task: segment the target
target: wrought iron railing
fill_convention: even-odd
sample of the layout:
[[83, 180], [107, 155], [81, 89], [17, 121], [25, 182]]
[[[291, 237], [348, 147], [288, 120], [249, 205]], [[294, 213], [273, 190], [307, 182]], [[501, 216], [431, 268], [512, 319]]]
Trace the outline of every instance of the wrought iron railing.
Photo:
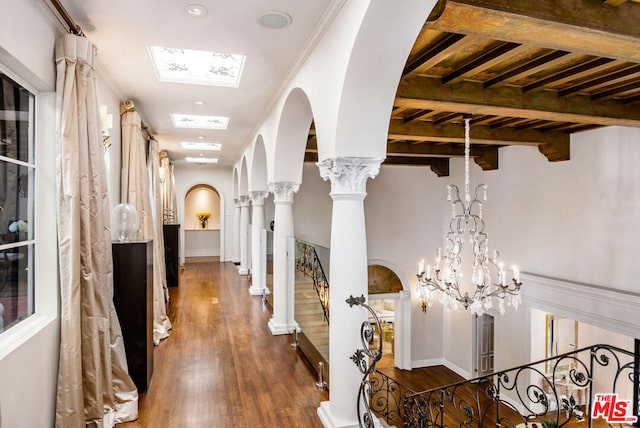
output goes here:
[[[408, 396], [404, 403], [405, 417], [405, 427], [431, 427], [456, 426], [480, 427], [487, 426], [514, 427], [520, 424], [527, 426], [562, 427], [574, 421], [585, 422], [588, 427], [592, 426], [591, 412], [596, 401], [596, 394], [608, 394], [617, 393], [631, 401], [634, 381], [637, 382], [637, 373], [634, 369], [634, 353], [620, 348], [608, 345], [593, 345], [575, 351], [473, 380], [457, 383]], [[628, 416], [632, 415], [630, 406]]]
[[[637, 400], [636, 393], [639, 374], [633, 352], [609, 345], [594, 345], [554, 357], [467, 381], [460, 382], [417, 393], [376, 370], [375, 366], [382, 355], [381, 340], [375, 349], [369, 349], [375, 335], [381, 336], [380, 324], [374, 312], [365, 302], [364, 296], [357, 298], [351, 297], [346, 301], [350, 306], [359, 305], [370, 311], [371, 319], [363, 323], [361, 329], [362, 348], [357, 350], [351, 358], [363, 374], [358, 397], [358, 418], [361, 427], [370, 428], [374, 426], [373, 412], [389, 425], [426, 428], [457, 427], [537, 427], [541, 428], [562, 427], [573, 422], [581, 422], [581, 426], [592, 427], [595, 420], [591, 417], [596, 401], [603, 419], [611, 409], [608, 421], [598, 420], [598, 426], [622, 426], [633, 419], [631, 402]], [[608, 406], [601, 394], [607, 395], [611, 400], [612, 394], [618, 394], [618, 403], [624, 402], [625, 413], [614, 422], [613, 403]]]
[[311, 278], [313, 282], [313, 286], [323, 310], [323, 315], [326, 322], [329, 323], [329, 284], [322, 265], [319, 258], [314, 245], [296, 239], [296, 270]]

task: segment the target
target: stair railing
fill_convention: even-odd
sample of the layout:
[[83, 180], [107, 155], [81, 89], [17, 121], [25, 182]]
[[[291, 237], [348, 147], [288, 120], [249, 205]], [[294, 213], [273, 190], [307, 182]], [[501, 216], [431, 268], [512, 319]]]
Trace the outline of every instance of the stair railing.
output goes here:
[[[382, 340], [378, 344], [377, 349], [369, 349], [375, 334], [382, 337], [378, 318], [363, 296], [356, 298], [351, 296], [346, 302], [352, 307], [358, 305], [368, 310], [372, 316], [361, 325], [362, 348], [356, 350], [351, 358], [363, 375], [358, 394], [357, 409], [360, 427], [371, 428], [375, 426], [373, 412], [389, 425], [426, 428], [463, 427], [490, 427], [513, 428], [522, 426], [534, 428], [562, 427], [573, 422], [586, 422], [586, 427], [592, 428], [593, 416], [606, 418], [609, 427], [635, 422], [638, 406], [633, 406], [640, 377], [639, 364], [640, 355], [611, 345], [598, 344], [475, 379], [459, 382], [417, 393], [374, 369], [382, 354]], [[630, 401], [616, 395], [622, 392], [635, 395]], [[624, 411], [613, 414], [624, 406]]]
[[315, 290], [322, 308], [325, 321], [329, 324], [329, 284], [322, 265], [316, 251], [314, 245], [298, 240], [296, 240], [296, 270], [311, 278], [313, 282], [314, 291]]

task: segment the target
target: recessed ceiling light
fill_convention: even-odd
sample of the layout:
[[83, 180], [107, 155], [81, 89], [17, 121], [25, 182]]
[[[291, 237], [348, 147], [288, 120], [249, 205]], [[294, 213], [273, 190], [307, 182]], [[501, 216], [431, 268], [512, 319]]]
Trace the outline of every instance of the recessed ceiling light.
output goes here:
[[205, 136], [199, 136], [196, 138], [201, 139], [205, 139]]
[[203, 17], [207, 15], [208, 13], [207, 9], [203, 5], [197, 4], [190, 4], [185, 7], [185, 12], [189, 15], [195, 17]]
[[259, 17], [258, 20], [259, 24], [267, 28], [272, 29], [280, 29], [288, 26], [292, 21], [291, 16], [283, 12], [279, 11], [270, 11]]
[[219, 143], [192, 142], [184, 141], [181, 144], [182, 148], [186, 150], [194, 150], [215, 151], [220, 151], [223, 144]]
[[194, 104], [199, 105], [205, 105], [206, 103], [206, 101], [201, 100], [198, 100], [194, 101]]
[[161, 82], [185, 83], [209, 85], [228, 87], [238, 87], [242, 73], [245, 60], [244, 55], [184, 49], [150, 46], [148, 50], [152, 60], [157, 77]]
[[202, 164], [210, 164], [217, 163], [219, 159], [215, 158], [211, 158], [195, 157], [187, 157], [185, 158], [186, 162]]
[[229, 118], [222, 116], [208, 116], [198, 115], [180, 114], [172, 113], [171, 117], [174, 127], [179, 128], [211, 129], [222, 130], [227, 129]]

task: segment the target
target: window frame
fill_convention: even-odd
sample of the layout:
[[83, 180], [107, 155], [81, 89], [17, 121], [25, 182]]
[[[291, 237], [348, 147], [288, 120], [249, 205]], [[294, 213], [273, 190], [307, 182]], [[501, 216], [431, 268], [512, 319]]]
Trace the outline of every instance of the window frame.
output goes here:
[[[0, 71], [15, 82], [33, 94], [33, 120], [32, 135], [33, 141], [29, 160], [33, 165], [30, 187], [30, 202], [33, 206], [32, 237], [28, 245], [33, 245], [33, 256], [30, 267], [32, 270], [33, 314], [18, 323], [14, 326], [0, 334], [0, 361], [44, 331], [59, 328], [57, 321], [59, 309], [58, 270], [56, 187], [56, 95], [47, 84], [37, 78], [32, 72], [9, 56], [0, 47]], [[15, 68], [11, 69], [8, 64], [12, 64]], [[32, 82], [26, 80], [30, 78]]]

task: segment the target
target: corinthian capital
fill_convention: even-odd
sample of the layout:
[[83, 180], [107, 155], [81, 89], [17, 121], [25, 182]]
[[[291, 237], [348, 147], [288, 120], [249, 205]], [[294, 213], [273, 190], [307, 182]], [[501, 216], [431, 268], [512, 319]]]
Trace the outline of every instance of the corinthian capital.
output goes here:
[[382, 159], [378, 158], [340, 158], [328, 159], [317, 163], [322, 179], [331, 181], [331, 195], [346, 194], [366, 194], [366, 182], [367, 178], [375, 178], [379, 172], [379, 170]]
[[273, 182], [268, 185], [270, 192], [274, 194], [274, 203], [293, 203], [293, 196], [299, 189], [299, 183], [287, 182]]
[[253, 206], [259, 206], [264, 205], [264, 202], [269, 193], [270, 192], [264, 191], [251, 191], [250, 194], [251, 202]]
[[250, 195], [241, 195], [239, 196], [238, 197], [239, 203], [241, 207], [248, 207], [250, 204], [251, 200], [249, 196]]

